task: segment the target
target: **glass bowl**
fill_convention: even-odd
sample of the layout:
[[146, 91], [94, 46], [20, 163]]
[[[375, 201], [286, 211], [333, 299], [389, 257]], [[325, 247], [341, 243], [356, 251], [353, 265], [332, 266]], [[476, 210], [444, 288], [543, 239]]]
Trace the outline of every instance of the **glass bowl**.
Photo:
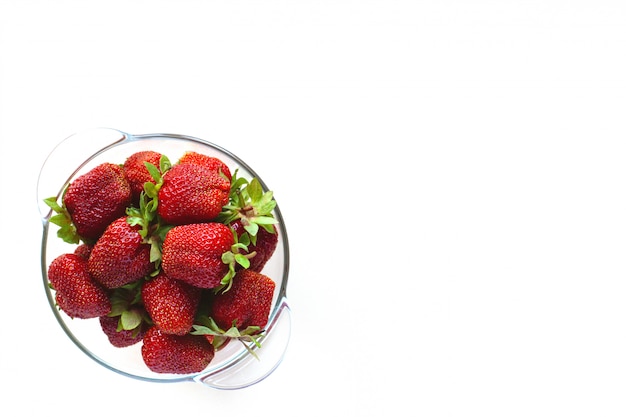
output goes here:
[[278, 247], [261, 272], [273, 279], [276, 285], [268, 324], [259, 340], [260, 348], [250, 343], [254, 355], [241, 343], [233, 341], [215, 352], [215, 357], [202, 372], [186, 375], [154, 373], [144, 363], [141, 356], [141, 342], [126, 348], [118, 348], [111, 345], [100, 327], [98, 319], [73, 319], [57, 308], [53, 290], [49, 288], [47, 273], [50, 262], [61, 254], [73, 252], [76, 246], [66, 243], [56, 235], [57, 226], [48, 222], [53, 212], [42, 200], [52, 196], [60, 197], [70, 182], [103, 162], [122, 163], [133, 153], [144, 150], [153, 150], [165, 155], [174, 163], [187, 151], [194, 151], [219, 158], [228, 165], [232, 172], [238, 168], [240, 177], [257, 178], [265, 190], [269, 190], [264, 182], [245, 162], [225, 149], [207, 141], [193, 137], [174, 134], [149, 134], [133, 135], [115, 129], [99, 128], [77, 133], [60, 142], [48, 156], [40, 171], [37, 187], [37, 198], [43, 224], [43, 231], [41, 251], [41, 264], [44, 288], [53, 313], [62, 329], [79, 349], [102, 366], [125, 376], [151, 382], [177, 382], [190, 381], [221, 389], [237, 389], [246, 387], [261, 381], [275, 370], [282, 360], [289, 341], [291, 329], [291, 317], [286, 292], [289, 268], [289, 248], [285, 226], [278, 205], [274, 210], [279, 236]]

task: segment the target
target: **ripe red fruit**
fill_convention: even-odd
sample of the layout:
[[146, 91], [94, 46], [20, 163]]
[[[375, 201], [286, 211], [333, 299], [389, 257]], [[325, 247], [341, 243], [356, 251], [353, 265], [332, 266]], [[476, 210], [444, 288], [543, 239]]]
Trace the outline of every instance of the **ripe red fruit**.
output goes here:
[[144, 362], [151, 371], [158, 373], [183, 374], [187, 374], [200, 372], [205, 369], [214, 357], [214, 348], [205, 337], [187, 334], [182, 336], [176, 335], [165, 334], [154, 325], [145, 333], [141, 351]]
[[168, 277], [165, 273], [161, 272], [155, 277], [144, 284], [142, 288], [142, 296], [145, 309], [154, 323], [163, 333], [172, 334], [183, 335], [187, 333], [191, 330], [201, 295], [201, 289], [182, 281]]
[[94, 280], [98, 282], [107, 288], [116, 288], [138, 280], [152, 272], [154, 266], [150, 261], [150, 245], [143, 242], [143, 238], [139, 234], [140, 226], [132, 226], [126, 221], [126, 217], [121, 217], [111, 223], [94, 246], [88, 261], [88, 269]]
[[82, 243], [84, 244], [79, 244], [74, 251], [74, 254], [78, 255], [86, 260], [89, 258], [93, 245], [90, 245]]
[[234, 325], [239, 329], [244, 329], [249, 326], [258, 326], [262, 328], [267, 324], [269, 316], [275, 285], [274, 281], [265, 275], [251, 270], [244, 269], [237, 272], [232, 282], [232, 287], [227, 291], [216, 295], [213, 300], [210, 315], [221, 329], [227, 329]]
[[[258, 272], [261, 272], [267, 262], [273, 254], [278, 244], [278, 231], [274, 225], [268, 226], [274, 229], [274, 233], [270, 233], [262, 227], [259, 227], [257, 232], [255, 244], [250, 243], [248, 246], [248, 250], [241, 250], [241, 254], [245, 254], [254, 252], [255, 254], [250, 260], [250, 264], [248, 269]], [[230, 225], [240, 238], [246, 231], [240, 220], [236, 220], [230, 224]], [[242, 268], [238, 266], [240, 270]]]
[[229, 168], [221, 159], [192, 151], [187, 151], [179, 160], [179, 164], [190, 163], [204, 166], [210, 169], [215, 172], [219, 173], [221, 171], [229, 180], [233, 179]]
[[139, 342], [144, 338], [145, 330], [142, 326], [137, 329], [129, 330], [118, 330], [119, 317], [110, 317], [105, 315], [100, 317], [99, 319], [102, 330], [112, 345], [119, 348], [131, 346]]
[[106, 290], [93, 280], [88, 273], [87, 262], [84, 258], [74, 254], [63, 254], [54, 259], [48, 267], [48, 279], [56, 292], [55, 297], [58, 307], [71, 317], [84, 319], [98, 317], [110, 313], [111, 305]]
[[63, 198], [64, 204], [80, 237], [87, 240], [96, 240], [112, 221], [125, 214], [126, 207], [131, 203], [131, 190], [121, 167], [111, 163], [103, 163], [77, 178], [69, 185]]
[[205, 222], [216, 218], [225, 204], [229, 202], [230, 182], [213, 170], [204, 166], [190, 163], [175, 165], [163, 175], [163, 183], [158, 194], [158, 213], [165, 222], [176, 225]]
[[144, 162], [148, 162], [158, 168], [160, 164], [161, 153], [149, 150], [137, 152], [128, 157], [124, 163], [123, 168], [124, 174], [128, 182], [131, 189], [133, 203], [137, 205], [139, 201], [139, 197], [142, 191], [144, 191], [144, 184], [147, 182], [155, 183], [155, 179], [151, 175], [144, 164]]
[[166, 235], [162, 247], [162, 269], [169, 277], [181, 280], [199, 288], [214, 288], [220, 285], [222, 279], [228, 271], [228, 265], [222, 262], [222, 254], [230, 250], [234, 242], [234, 238], [231, 229], [222, 223], [199, 223], [172, 227]]

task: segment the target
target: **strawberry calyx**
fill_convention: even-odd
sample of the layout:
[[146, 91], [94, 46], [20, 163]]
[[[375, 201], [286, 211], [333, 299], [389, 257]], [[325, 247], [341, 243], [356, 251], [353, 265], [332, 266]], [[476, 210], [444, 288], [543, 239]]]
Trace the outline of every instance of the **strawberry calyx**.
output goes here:
[[170, 160], [164, 155], [162, 155], [159, 161], [159, 166], [158, 168], [150, 162], [143, 162], [146, 168], [156, 183], [148, 182], [144, 183], [144, 190], [148, 196], [152, 199], [157, 201], [154, 205], [158, 205], [158, 197], [158, 193], [161, 188], [163, 184], [163, 175], [172, 167]]
[[[243, 233], [240, 237], [230, 226], [234, 241], [230, 251], [224, 252], [221, 257], [222, 262], [229, 267], [227, 272], [220, 282], [219, 286], [215, 288], [215, 292], [223, 291], [224, 292], [228, 291], [232, 285], [232, 278], [235, 277], [237, 264], [247, 269], [250, 265], [250, 259], [256, 255], [256, 252], [247, 253], [248, 247], [250, 244], [250, 237], [247, 233]], [[247, 252], [244, 255], [241, 251]]]
[[129, 217], [129, 224], [134, 225], [138, 224], [142, 226], [140, 233], [143, 238], [147, 240], [153, 230], [149, 230], [157, 216], [158, 202], [158, 193], [163, 184], [163, 174], [171, 168], [171, 164], [168, 157], [163, 154], [160, 159], [159, 168], [149, 162], [144, 162], [145, 167], [156, 183], [148, 181], [144, 183], [144, 190], [141, 192], [139, 200], [139, 207], [129, 207], [126, 212]]
[[138, 233], [144, 238], [144, 243], [150, 244], [150, 261], [155, 264], [155, 269], [150, 276], [157, 276], [160, 270], [161, 254], [161, 248], [164, 236], [171, 227], [163, 224], [157, 213], [158, 205], [158, 193], [163, 184], [163, 174], [171, 168], [171, 162], [165, 155], [161, 155], [158, 168], [150, 162], [143, 162], [155, 183], [149, 181], [144, 183], [144, 190], [141, 192], [139, 200], [139, 207], [128, 207], [126, 211], [127, 216], [127, 221], [131, 226], [138, 225], [142, 226]]
[[142, 191], [140, 195], [138, 208], [131, 206], [126, 209], [127, 221], [131, 226], [140, 225], [142, 229], [138, 231], [144, 240], [147, 244], [151, 233], [151, 227], [156, 215], [156, 209], [157, 203], [154, 199], [150, 199], [145, 192]]
[[212, 317], [204, 316], [200, 316], [197, 320], [200, 324], [193, 324], [193, 329], [190, 334], [195, 335], [212, 336], [212, 342], [216, 350], [230, 339], [235, 339], [240, 341], [249, 353], [258, 359], [258, 357], [250, 345], [251, 342], [259, 349], [261, 346], [259, 339], [263, 332], [259, 326], [249, 326], [242, 330], [238, 329], [234, 321], [231, 327], [226, 330], [220, 328]]
[[151, 246], [150, 255], [150, 261], [154, 263], [155, 269], [149, 276], [153, 277], [159, 274], [161, 269], [162, 255], [162, 248], [163, 242], [168, 231], [174, 227], [173, 225], [165, 224], [162, 223], [158, 217], [158, 222], [155, 226], [154, 230], [148, 241]]
[[155, 270], [150, 276], [156, 276], [160, 270], [161, 256], [161, 248], [164, 235], [171, 226], [162, 225], [156, 211], [157, 203], [157, 199], [150, 199], [145, 192], [141, 192], [139, 200], [139, 208], [130, 206], [126, 211], [127, 217], [127, 221], [131, 226], [140, 225], [141, 229], [137, 231], [143, 239], [143, 242], [150, 245], [150, 262], [155, 263]]
[[55, 225], [59, 226], [59, 230], [57, 232], [57, 236], [67, 243], [74, 244], [80, 243], [81, 239], [69, 213], [64, 205], [59, 205], [57, 201], [57, 197], [53, 196], [43, 200], [56, 214], [50, 217], [49, 221]]
[[276, 206], [272, 191], [264, 191], [260, 181], [256, 177], [249, 181], [245, 178], [237, 176], [239, 170], [235, 170], [232, 177], [230, 194], [229, 195], [229, 203], [223, 207], [221, 212], [217, 219], [221, 222], [228, 225], [237, 220], [240, 220], [244, 228], [248, 232], [252, 244], [256, 244], [256, 238], [259, 227], [262, 227], [270, 233], [275, 233], [274, 225], [278, 223], [273, 214], [273, 211]]
[[111, 310], [107, 315], [109, 317], [118, 317], [118, 324], [117, 331], [127, 330], [132, 331], [135, 337], [141, 332], [142, 324], [151, 325], [152, 322], [148, 314], [143, 307], [141, 295], [141, 288], [143, 284], [143, 279], [120, 287], [113, 290], [110, 296]]

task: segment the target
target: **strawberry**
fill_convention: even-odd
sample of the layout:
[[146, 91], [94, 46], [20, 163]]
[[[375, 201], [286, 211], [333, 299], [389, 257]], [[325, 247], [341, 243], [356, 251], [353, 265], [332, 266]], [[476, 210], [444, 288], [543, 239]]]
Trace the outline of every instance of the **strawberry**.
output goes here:
[[209, 343], [205, 337], [195, 336], [190, 334], [182, 335], [174, 335], [163, 333], [158, 327], [154, 326], [149, 328], [144, 336], [141, 351], [144, 362], [151, 371], [158, 373], [183, 374], [187, 374], [200, 372], [205, 369], [212, 360], [215, 354], [213, 346]]
[[110, 223], [124, 214], [127, 207], [131, 202], [131, 189], [124, 175], [122, 167], [111, 163], [103, 163], [77, 178], [68, 186], [63, 199], [63, 203], [69, 215], [79, 237], [90, 242], [97, 240]]
[[196, 335], [203, 335], [209, 343], [211, 343], [216, 351], [226, 346], [231, 341], [233, 335], [227, 335], [225, 330], [219, 328], [215, 322], [209, 317], [212, 301], [215, 295], [216, 290], [202, 290], [201, 296], [195, 319], [189, 334]]
[[227, 202], [230, 189], [230, 182], [218, 173], [205, 166], [189, 163], [173, 165], [163, 176], [163, 183], [158, 192], [158, 213], [165, 222], [176, 225], [205, 222], [213, 220], [219, 213]]
[[214, 288], [220, 285], [229, 272], [229, 265], [222, 261], [223, 254], [229, 252], [234, 243], [233, 233], [230, 228], [220, 223], [199, 223], [176, 226], [169, 230], [164, 239], [162, 246], [162, 255], [161, 266], [163, 270], [169, 277], [181, 280], [199, 288]]
[[111, 344], [117, 347], [125, 347], [136, 343], [142, 339], [145, 332], [152, 324], [149, 315], [145, 310], [141, 296], [141, 291], [144, 280], [138, 280], [109, 291], [109, 298], [111, 302], [111, 312], [104, 317], [100, 317], [100, 323], [103, 331], [107, 336]]
[[278, 232], [275, 226], [276, 222], [273, 212], [276, 206], [272, 191], [265, 191], [260, 181], [255, 178], [248, 182], [245, 178], [239, 178], [236, 171], [232, 181], [228, 204], [224, 206], [217, 220], [232, 227], [237, 234], [239, 240], [246, 243], [248, 249], [241, 251], [250, 261], [249, 269], [260, 272], [274, 253], [278, 243]]
[[132, 330], [126, 330], [119, 327], [119, 317], [112, 317], [105, 315], [99, 318], [101, 328], [104, 333], [112, 345], [119, 348], [131, 346], [139, 342], [143, 339], [145, 332], [145, 328], [140, 326]]
[[55, 291], [55, 297], [58, 307], [71, 317], [84, 319], [98, 317], [110, 313], [111, 305], [106, 290], [92, 279], [88, 273], [87, 260], [75, 254], [62, 254], [52, 261], [48, 269], [48, 278], [52, 287]]
[[150, 245], [145, 243], [138, 231], [142, 228], [138, 225], [132, 226], [128, 223], [126, 215], [112, 222], [95, 244], [88, 261], [88, 268], [89, 272], [95, 280], [107, 288], [116, 288], [138, 280], [151, 273], [154, 267], [150, 259]]
[[183, 155], [178, 162], [179, 164], [190, 163], [204, 166], [218, 173], [221, 172], [230, 181], [232, 178], [232, 176], [229, 168], [221, 159], [192, 151], [186, 151]]
[[[247, 245], [247, 250], [241, 252], [253, 254], [255, 255], [250, 258], [250, 264], [247, 268], [257, 272], [261, 272], [267, 262], [273, 254], [278, 244], [278, 232], [273, 224], [268, 226], [275, 232], [271, 233], [264, 228], [258, 228], [255, 243], [251, 243]], [[238, 235], [239, 239], [246, 231], [240, 219], [229, 224]]]
[[145, 308], [153, 322], [163, 333], [170, 334], [184, 335], [189, 332], [192, 326], [197, 309], [201, 294], [201, 289], [193, 286], [183, 281], [168, 277], [165, 273], [161, 272], [155, 277], [151, 279], [144, 284], [141, 292]]
[[162, 155], [158, 152], [149, 150], [134, 153], [125, 160], [123, 167], [124, 174], [130, 186], [132, 194], [132, 202], [138, 206], [140, 195], [144, 190], [144, 185], [146, 182], [157, 183], [146, 167], [145, 162], [149, 163], [156, 167], [160, 167], [160, 162]]
[[89, 258], [93, 245], [91, 245], [83, 243], [84, 244], [79, 244], [74, 251], [74, 254], [78, 255], [86, 260]]
[[233, 277], [231, 289], [215, 295], [211, 307], [210, 315], [221, 329], [227, 329], [233, 326], [239, 329], [244, 329], [250, 326], [264, 327], [268, 321], [275, 285], [274, 281], [266, 275], [246, 269], [242, 269]]

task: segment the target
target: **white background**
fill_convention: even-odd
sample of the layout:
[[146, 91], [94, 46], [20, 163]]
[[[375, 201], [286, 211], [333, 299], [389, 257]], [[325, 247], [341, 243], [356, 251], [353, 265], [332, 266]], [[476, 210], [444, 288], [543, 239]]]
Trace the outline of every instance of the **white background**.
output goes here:
[[[2, 415], [83, 415], [86, 406], [93, 415], [175, 415], [344, 416], [623, 416], [626, 412], [626, 38], [626, 3], [619, 1], [485, 1], [198, 1], [0, 1], [0, 152], [2, 241], [0, 278], [2, 282], [0, 363]], [[39, 260], [41, 228], [35, 193], [38, 170], [51, 148], [72, 133], [101, 125], [135, 133], [169, 132], [201, 137], [223, 146], [248, 162], [274, 191], [290, 235], [292, 262], [288, 292], [294, 321], [291, 343], [282, 365], [266, 380], [243, 391], [217, 391], [193, 384], [153, 384], [122, 377], [91, 361], [66, 338], [49, 310], [42, 285]]]

